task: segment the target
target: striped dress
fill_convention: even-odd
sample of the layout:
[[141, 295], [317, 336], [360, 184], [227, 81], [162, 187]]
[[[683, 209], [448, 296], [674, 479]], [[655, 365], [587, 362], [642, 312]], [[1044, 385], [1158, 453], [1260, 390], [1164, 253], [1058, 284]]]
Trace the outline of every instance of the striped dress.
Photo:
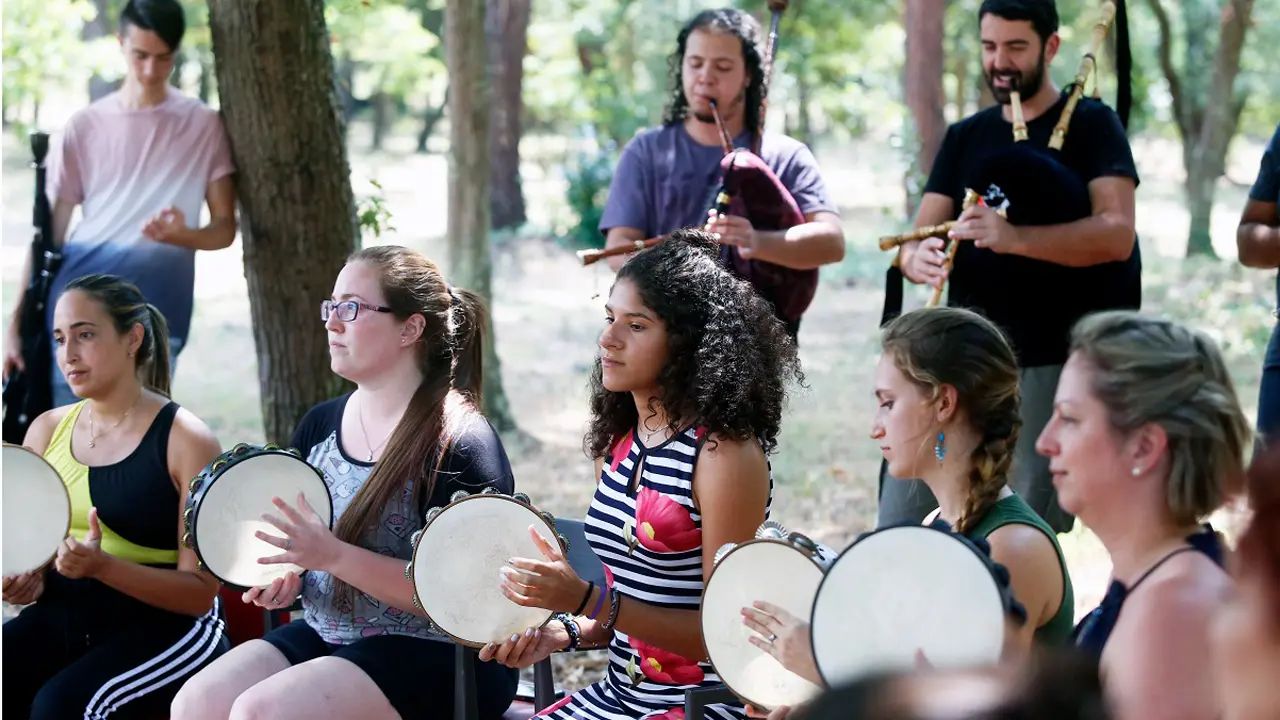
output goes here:
[[[645, 448], [633, 430], [620, 440], [606, 459], [585, 523], [585, 533], [591, 547], [604, 564], [607, 582], [628, 600], [636, 600], [660, 607], [698, 609], [703, 588], [701, 516], [694, 506], [692, 484], [695, 464], [705, 438], [704, 430], [688, 429], [655, 448]], [[691, 661], [616, 631], [609, 645], [609, 664], [604, 679], [569, 696], [539, 714], [555, 720], [682, 719], [685, 690], [718, 685], [720, 681], [708, 663]], [[736, 720], [747, 717], [741, 705], [713, 705], [706, 710], [709, 718]], [[642, 477], [632, 493], [632, 483], [638, 467]], [[774, 494], [772, 476], [766, 515]], [[602, 609], [602, 618], [607, 618], [608, 605]]]

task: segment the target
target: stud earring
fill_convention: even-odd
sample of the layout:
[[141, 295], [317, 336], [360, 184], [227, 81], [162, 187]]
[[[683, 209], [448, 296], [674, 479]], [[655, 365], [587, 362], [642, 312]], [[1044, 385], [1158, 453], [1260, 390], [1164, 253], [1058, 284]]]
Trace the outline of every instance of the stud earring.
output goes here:
[[1132, 474], [1135, 478], [1141, 474], [1141, 468], [1136, 466], [1132, 468]]
[[934, 451], [935, 456], [938, 462], [942, 464], [946, 453], [945, 436], [944, 432], [940, 432], [936, 441]]

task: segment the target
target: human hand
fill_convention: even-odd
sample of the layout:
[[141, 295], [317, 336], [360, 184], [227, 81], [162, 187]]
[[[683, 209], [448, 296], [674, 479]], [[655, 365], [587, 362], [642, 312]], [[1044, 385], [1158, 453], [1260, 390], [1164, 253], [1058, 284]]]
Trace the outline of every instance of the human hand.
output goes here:
[[302, 590], [302, 583], [301, 574], [290, 572], [280, 578], [276, 578], [270, 585], [251, 588], [243, 594], [242, 599], [246, 604], [254, 604], [268, 610], [276, 610], [285, 609], [291, 606]]
[[14, 605], [27, 605], [36, 602], [42, 594], [44, 589], [44, 574], [41, 570], [33, 573], [24, 573], [3, 577], [2, 600]]
[[185, 214], [175, 206], [170, 206], [152, 216], [144, 225], [141, 233], [149, 239], [158, 242], [170, 243], [181, 233], [187, 230], [185, 222]]
[[292, 564], [306, 569], [329, 570], [337, 560], [341, 552], [342, 542], [336, 538], [328, 526], [312, 508], [303, 494], [299, 492], [296, 509], [277, 496], [273, 498], [273, 503], [284, 515], [283, 519], [268, 513], [262, 514], [262, 519], [282, 532], [285, 537], [279, 537], [260, 531], [255, 531], [255, 537], [286, 551], [276, 555], [260, 557], [257, 561], [261, 564]]
[[25, 362], [22, 355], [23, 344], [19, 330], [19, 321], [15, 318], [6, 325], [4, 345], [3, 378], [7, 381], [14, 368], [20, 371], [25, 369]]
[[68, 536], [59, 547], [54, 567], [61, 575], [73, 579], [95, 577], [106, 560], [106, 555], [101, 550], [101, 530], [97, 515], [96, 507], [91, 507], [88, 512], [89, 529], [82, 541], [77, 541], [74, 537]]
[[816, 667], [809, 631], [809, 624], [800, 620], [781, 608], [766, 602], [756, 601], [751, 608], [742, 607], [743, 624], [761, 635], [751, 637], [750, 642], [775, 658], [785, 668], [816, 685], [822, 686], [822, 681]]
[[480, 649], [478, 656], [481, 661], [495, 661], [510, 668], [521, 669], [532, 666], [548, 657], [555, 652], [568, 648], [570, 641], [568, 631], [561, 625], [549, 624], [540, 628], [529, 628], [523, 635], [515, 635], [500, 644], [491, 643]]
[[544, 557], [543, 561], [521, 558], [513, 558], [508, 561], [508, 566], [501, 569], [503, 579], [501, 587], [505, 596], [518, 605], [572, 613], [580, 604], [589, 584], [579, 577], [565, 558], [558, 545], [547, 541], [531, 524], [529, 531], [536, 545]]
[[902, 271], [904, 276], [913, 283], [928, 285], [935, 288], [940, 287], [947, 277], [948, 272], [945, 266], [947, 255], [945, 251], [946, 243], [942, 238], [931, 237], [920, 241], [914, 249], [907, 252], [907, 262], [902, 265]]
[[764, 720], [800, 720], [802, 704], [793, 709], [787, 706], [780, 706], [771, 711], [767, 712], [761, 710], [750, 704], [745, 705], [747, 718], [758, 718]]
[[718, 242], [737, 247], [740, 254], [743, 258], [751, 258], [759, 252], [763, 243], [763, 236], [756, 231], [748, 219], [739, 216], [729, 215], [720, 215], [713, 207], [708, 214], [708, 219], [704, 229], [713, 234]]
[[1019, 235], [1017, 229], [996, 211], [984, 203], [977, 203], [963, 211], [950, 231], [949, 236], [952, 240], [963, 241], [973, 241], [976, 247], [989, 249], [997, 253], [1014, 253], [1019, 243]]

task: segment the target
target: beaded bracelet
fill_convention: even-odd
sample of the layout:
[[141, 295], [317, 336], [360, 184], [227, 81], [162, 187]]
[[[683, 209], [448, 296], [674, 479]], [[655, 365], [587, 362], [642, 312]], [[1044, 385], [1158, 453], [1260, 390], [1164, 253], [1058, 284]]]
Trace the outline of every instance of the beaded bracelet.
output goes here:
[[559, 620], [565, 628], [570, 638], [570, 642], [566, 650], [569, 651], [574, 651], [579, 648], [581, 641], [581, 630], [577, 624], [568, 613], [561, 612], [553, 615], [553, 619]]
[[609, 617], [601, 628], [607, 633], [612, 632], [618, 616], [620, 597], [618, 593], [614, 590], [610, 588], [609, 592], [611, 597], [611, 605]]

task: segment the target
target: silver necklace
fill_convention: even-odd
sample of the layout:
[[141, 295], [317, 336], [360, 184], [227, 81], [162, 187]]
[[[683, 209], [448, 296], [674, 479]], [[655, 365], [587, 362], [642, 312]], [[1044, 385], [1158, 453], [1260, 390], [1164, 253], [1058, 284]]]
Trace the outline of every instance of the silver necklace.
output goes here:
[[367, 432], [363, 418], [363, 399], [362, 397], [357, 413], [361, 431], [366, 443], [366, 446], [369, 450], [366, 460], [368, 462], [374, 462], [374, 455], [389, 439], [391, 432], [388, 432], [384, 438], [376, 447], [372, 445]]

